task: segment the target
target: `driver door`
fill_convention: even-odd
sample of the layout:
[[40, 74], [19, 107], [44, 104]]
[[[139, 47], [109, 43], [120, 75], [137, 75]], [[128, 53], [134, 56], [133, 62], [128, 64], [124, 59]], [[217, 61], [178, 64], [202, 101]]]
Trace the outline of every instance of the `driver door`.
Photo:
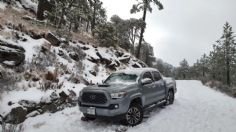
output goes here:
[[144, 79], [146, 79], [147, 78], [152, 80], [152, 83], [146, 84], [142, 84], [142, 90], [144, 101], [144, 105], [146, 106], [152, 104], [155, 100], [155, 92], [154, 94], [153, 89], [155, 89], [155, 84], [151, 73], [149, 72], [145, 72], [142, 77], [141, 80]]

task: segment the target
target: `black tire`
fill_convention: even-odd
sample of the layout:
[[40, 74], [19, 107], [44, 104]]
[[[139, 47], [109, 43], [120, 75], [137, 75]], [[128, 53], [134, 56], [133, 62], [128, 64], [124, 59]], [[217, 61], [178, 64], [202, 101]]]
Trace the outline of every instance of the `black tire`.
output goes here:
[[143, 119], [143, 109], [141, 105], [136, 103], [132, 103], [129, 108], [126, 114], [125, 115], [125, 119], [123, 120], [123, 124], [130, 126], [135, 126], [141, 123]]
[[87, 114], [82, 114], [85, 116], [81, 117], [82, 122], [83, 121], [92, 121], [96, 119], [96, 118], [91, 116]]
[[171, 90], [167, 92], [169, 93], [168, 94], [166, 98], [166, 101], [165, 105], [170, 105], [174, 103], [175, 96], [173, 91]]

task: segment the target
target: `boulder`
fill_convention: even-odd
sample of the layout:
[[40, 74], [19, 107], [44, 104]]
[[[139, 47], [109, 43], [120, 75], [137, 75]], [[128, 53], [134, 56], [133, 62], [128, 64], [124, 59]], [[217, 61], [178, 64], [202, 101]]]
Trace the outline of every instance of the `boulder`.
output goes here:
[[5, 65], [12, 66], [17, 66], [21, 64], [25, 60], [25, 56], [24, 52], [25, 52], [24, 48], [21, 47], [16, 45], [13, 45], [9, 43], [5, 42], [1, 40], [0, 41], [0, 63], [4, 63]]
[[56, 46], [60, 46], [61, 41], [60, 40], [60, 39], [55, 36], [55, 35], [51, 33], [47, 33], [45, 36], [45, 39], [51, 43], [51, 45]]
[[4, 122], [6, 123], [15, 124], [19, 124], [25, 121], [27, 114], [27, 110], [26, 110], [21, 107], [15, 107], [17, 108], [13, 108], [9, 114], [5, 117], [4, 118]]

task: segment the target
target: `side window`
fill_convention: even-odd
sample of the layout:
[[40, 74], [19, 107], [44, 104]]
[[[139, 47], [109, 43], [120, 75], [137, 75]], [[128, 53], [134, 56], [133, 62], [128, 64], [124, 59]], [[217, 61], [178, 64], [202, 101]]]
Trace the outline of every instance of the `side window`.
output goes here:
[[153, 80], [152, 77], [151, 73], [149, 72], [147, 72], [143, 74], [143, 79], [150, 78], [152, 80]]
[[155, 81], [159, 81], [161, 78], [161, 76], [159, 72], [154, 71], [153, 73], [154, 79]]

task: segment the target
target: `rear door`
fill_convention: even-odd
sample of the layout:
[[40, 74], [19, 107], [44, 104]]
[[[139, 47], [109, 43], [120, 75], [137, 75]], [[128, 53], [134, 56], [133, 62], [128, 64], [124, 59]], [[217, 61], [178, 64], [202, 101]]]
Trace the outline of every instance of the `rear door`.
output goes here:
[[154, 80], [152, 76], [151, 72], [145, 72], [142, 77], [141, 80], [144, 79], [148, 78], [152, 80], [153, 82], [149, 84], [143, 85], [142, 86], [143, 95], [144, 99], [144, 105], [148, 105], [153, 103], [155, 100], [154, 95], [155, 97], [155, 95], [153, 91], [155, 89], [155, 85]]
[[153, 71], [152, 74], [153, 74], [155, 89], [154, 88], [155, 92], [155, 97], [156, 101], [159, 101], [165, 98], [165, 89], [166, 91], [165, 84], [163, 78], [162, 78], [160, 73], [157, 71]]

